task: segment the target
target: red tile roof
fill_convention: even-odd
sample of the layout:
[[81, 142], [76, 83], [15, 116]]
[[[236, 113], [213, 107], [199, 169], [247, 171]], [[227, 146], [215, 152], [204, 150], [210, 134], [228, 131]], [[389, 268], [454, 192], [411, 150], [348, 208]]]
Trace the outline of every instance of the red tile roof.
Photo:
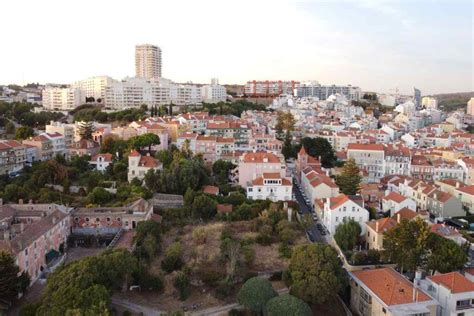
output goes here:
[[393, 201], [397, 203], [400, 203], [407, 199], [406, 198], [406, 197], [396, 192], [390, 192], [387, 196], [383, 197], [383, 200], [389, 200]]
[[359, 150], [378, 151], [384, 151], [384, 146], [381, 144], [364, 144], [350, 143], [348, 146], [348, 150]]
[[474, 195], [474, 185], [469, 185], [471, 186], [466, 186], [458, 188], [457, 190], [464, 193], [471, 195]]
[[342, 205], [348, 201], [349, 201], [349, 197], [348, 196], [344, 194], [340, 194], [340, 195], [335, 197], [331, 197], [329, 200], [329, 205], [330, 209], [335, 209]]
[[428, 278], [435, 283], [442, 285], [447, 288], [453, 293], [461, 293], [474, 291], [474, 282], [469, 281], [466, 277], [462, 275], [458, 272], [453, 272], [449, 273], [441, 274], [433, 276], [429, 276]]
[[130, 154], [128, 155], [131, 157], [137, 157], [141, 156], [139, 152], [135, 150], [132, 150]]
[[215, 186], [204, 186], [203, 189], [203, 193], [214, 195], [217, 195], [219, 192], [219, 188]]
[[94, 155], [91, 159], [91, 161], [97, 161], [99, 157], [103, 157], [105, 162], [111, 162], [113, 158], [113, 155], [109, 153], [103, 153], [105, 154], [100, 154]]
[[250, 153], [245, 153], [243, 156], [243, 161], [246, 163], [280, 163], [280, 159], [274, 154], [270, 152], [248, 152]]
[[154, 168], [158, 167], [159, 164], [158, 160], [150, 156], [141, 156], [139, 164], [139, 166], [144, 167], [150, 168]]
[[412, 283], [410, 282], [397, 272], [391, 268], [380, 268], [382, 269], [363, 270], [352, 272], [352, 274], [366, 286], [381, 300], [388, 306], [394, 305], [407, 304], [423, 301], [428, 301], [432, 299], [421, 290], [417, 289], [415, 301], [413, 297], [414, 288]]

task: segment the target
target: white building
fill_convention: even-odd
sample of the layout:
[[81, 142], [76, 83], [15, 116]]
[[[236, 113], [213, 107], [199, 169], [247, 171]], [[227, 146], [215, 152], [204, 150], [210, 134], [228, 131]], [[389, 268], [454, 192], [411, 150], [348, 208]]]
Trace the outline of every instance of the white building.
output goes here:
[[437, 315], [442, 316], [463, 316], [474, 315], [474, 283], [458, 272], [451, 272], [449, 273], [441, 274], [430, 276], [425, 279], [420, 281], [420, 287], [428, 294], [439, 302], [440, 306]]
[[43, 107], [48, 110], [55, 110], [66, 111], [71, 110], [75, 108], [85, 102], [85, 96], [84, 98], [82, 92], [79, 88], [67, 87], [69, 88], [64, 88], [52, 86], [46, 86], [42, 92], [42, 99]]
[[362, 93], [360, 88], [350, 85], [343, 86], [329, 85], [322, 85], [315, 81], [310, 81], [308, 82], [303, 82], [298, 84], [296, 90], [296, 95], [299, 97], [316, 97], [320, 100], [326, 100], [332, 95], [340, 94], [345, 96], [348, 100], [352, 101], [353, 100], [358, 101]]
[[403, 208], [407, 208], [411, 210], [416, 211], [416, 202], [410, 198], [404, 196], [396, 192], [391, 192], [382, 198], [382, 209], [384, 213], [390, 211], [390, 216], [393, 216]]
[[319, 174], [310, 167], [307, 167], [302, 172], [301, 179], [301, 183], [302, 187], [312, 206], [314, 205], [316, 199], [321, 199], [333, 197], [339, 195], [339, 188], [334, 182], [331, 178], [324, 174]]
[[340, 194], [339, 196], [330, 198], [325, 200], [322, 216], [321, 220], [332, 236], [335, 233], [338, 226], [343, 223], [351, 219], [357, 222], [361, 227], [361, 235], [365, 235], [365, 222], [369, 221], [369, 212], [365, 209], [362, 197], [356, 200], [355, 196], [351, 198], [344, 194]]
[[433, 109], [437, 109], [438, 105], [438, 101], [436, 98], [432, 97], [423, 97], [422, 100], [422, 106], [423, 106], [428, 109], [429, 108]]
[[74, 124], [70, 124], [53, 121], [51, 121], [50, 124], [46, 125], [45, 128], [46, 133], [55, 134], [53, 133], [58, 133], [63, 135], [64, 136], [65, 146], [68, 147], [72, 146], [74, 142], [75, 138], [75, 126]]
[[44, 136], [45, 137], [51, 142], [52, 146], [52, 154], [54, 158], [57, 155], [62, 155], [60, 156], [66, 157], [68, 154], [68, 150], [65, 144], [65, 136], [61, 134], [56, 132], [54, 133], [41, 133], [40, 136]]
[[72, 84], [71, 87], [75, 88], [80, 90], [83, 98], [84, 98], [83, 102], [85, 102], [85, 98], [94, 98], [95, 102], [100, 103], [104, 103], [106, 87], [117, 81], [107, 76], [95, 76], [97, 77], [86, 78], [88, 79], [78, 81]]
[[150, 170], [162, 170], [162, 163], [156, 159], [150, 156], [143, 156], [139, 153], [134, 150], [129, 154], [128, 161], [128, 181], [131, 182], [134, 178], [138, 178], [140, 180], [144, 179], [146, 173]]
[[217, 79], [213, 79], [210, 85], [204, 85], [201, 89], [202, 97], [202, 101], [208, 103], [226, 102], [227, 94], [226, 89], [224, 86], [220, 85], [219, 84]]
[[136, 77], [148, 79], [153, 78], [158, 78], [162, 76], [162, 53], [160, 47], [149, 44], [143, 44], [141, 45], [136, 45], [135, 50], [135, 59]]
[[102, 172], [106, 171], [107, 167], [112, 163], [113, 159], [113, 155], [109, 153], [104, 153], [106, 154], [98, 154], [93, 156], [89, 162], [90, 165], [95, 169]]
[[268, 199], [274, 202], [281, 201], [288, 201], [292, 199], [292, 182], [290, 178], [281, 177], [280, 173], [276, 172], [277, 173], [263, 173], [262, 176], [255, 178], [247, 188], [247, 198], [253, 200], [263, 200]]

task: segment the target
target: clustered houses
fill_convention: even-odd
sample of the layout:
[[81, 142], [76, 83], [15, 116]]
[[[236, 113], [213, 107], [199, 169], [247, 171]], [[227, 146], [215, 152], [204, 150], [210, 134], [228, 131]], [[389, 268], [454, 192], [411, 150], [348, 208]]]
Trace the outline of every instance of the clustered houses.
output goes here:
[[54, 204], [23, 204], [20, 200], [20, 204], [0, 205], [0, 250], [10, 253], [16, 258], [16, 262], [21, 272], [27, 271], [33, 284], [40, 277], [42, 272], [46, 271], [52, 259], [65, 248], [67, 238], [70, 232], [70, 220], [69, 215], [70, 209], [66, 207]]
[[21, 273], [27, 271], [33, 284], [58, 261], [54, 260], [65, 251], [69, 234], [91, 235], [116, 233], [120, 230], [131, 230], [136, 228], [138, 222], [151, 219], [153, 212], [153, 205], [142, 199], [140, 199], [130, 204], [122, 207], [96, 208], [72, 208], [55, 204], [42, 204], [24, 203], [21, 199], [18, 204], [0, 204], [0, 251], [5, 251], [13, 255]]
[[8, 174], [12, 174], [19, 171], [23, 168], [27, 161], [27, 146], [20, 143], [20, 142], [12, 140], [0, 140], [0, 174], [3, 175]]

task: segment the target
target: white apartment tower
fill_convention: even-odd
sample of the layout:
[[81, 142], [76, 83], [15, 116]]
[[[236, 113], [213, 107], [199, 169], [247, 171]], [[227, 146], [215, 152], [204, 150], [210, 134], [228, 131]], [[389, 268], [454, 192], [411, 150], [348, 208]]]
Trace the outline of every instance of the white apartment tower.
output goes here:
[[143, 44], [141, 45], [136, 45], [135, 50], [135, 59], [136, 77], [148, 79], [155, 78], [160, 78], [162, 75], [162, 60], [161, 49], [156, 46], [148, 44]]

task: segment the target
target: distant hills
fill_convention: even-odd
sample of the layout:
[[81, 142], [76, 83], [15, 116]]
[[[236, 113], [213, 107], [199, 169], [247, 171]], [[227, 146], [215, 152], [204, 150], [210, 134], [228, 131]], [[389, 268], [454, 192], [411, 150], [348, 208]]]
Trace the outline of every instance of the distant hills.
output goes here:
[[452, 111], [457, 109], [462, 108], [467, 106], [467, 102], [474, 96], [474, 91], [469, 92], [449, 93], [430, 95], [438, 99], [438, 104], [439, 108], [448, 111]]

